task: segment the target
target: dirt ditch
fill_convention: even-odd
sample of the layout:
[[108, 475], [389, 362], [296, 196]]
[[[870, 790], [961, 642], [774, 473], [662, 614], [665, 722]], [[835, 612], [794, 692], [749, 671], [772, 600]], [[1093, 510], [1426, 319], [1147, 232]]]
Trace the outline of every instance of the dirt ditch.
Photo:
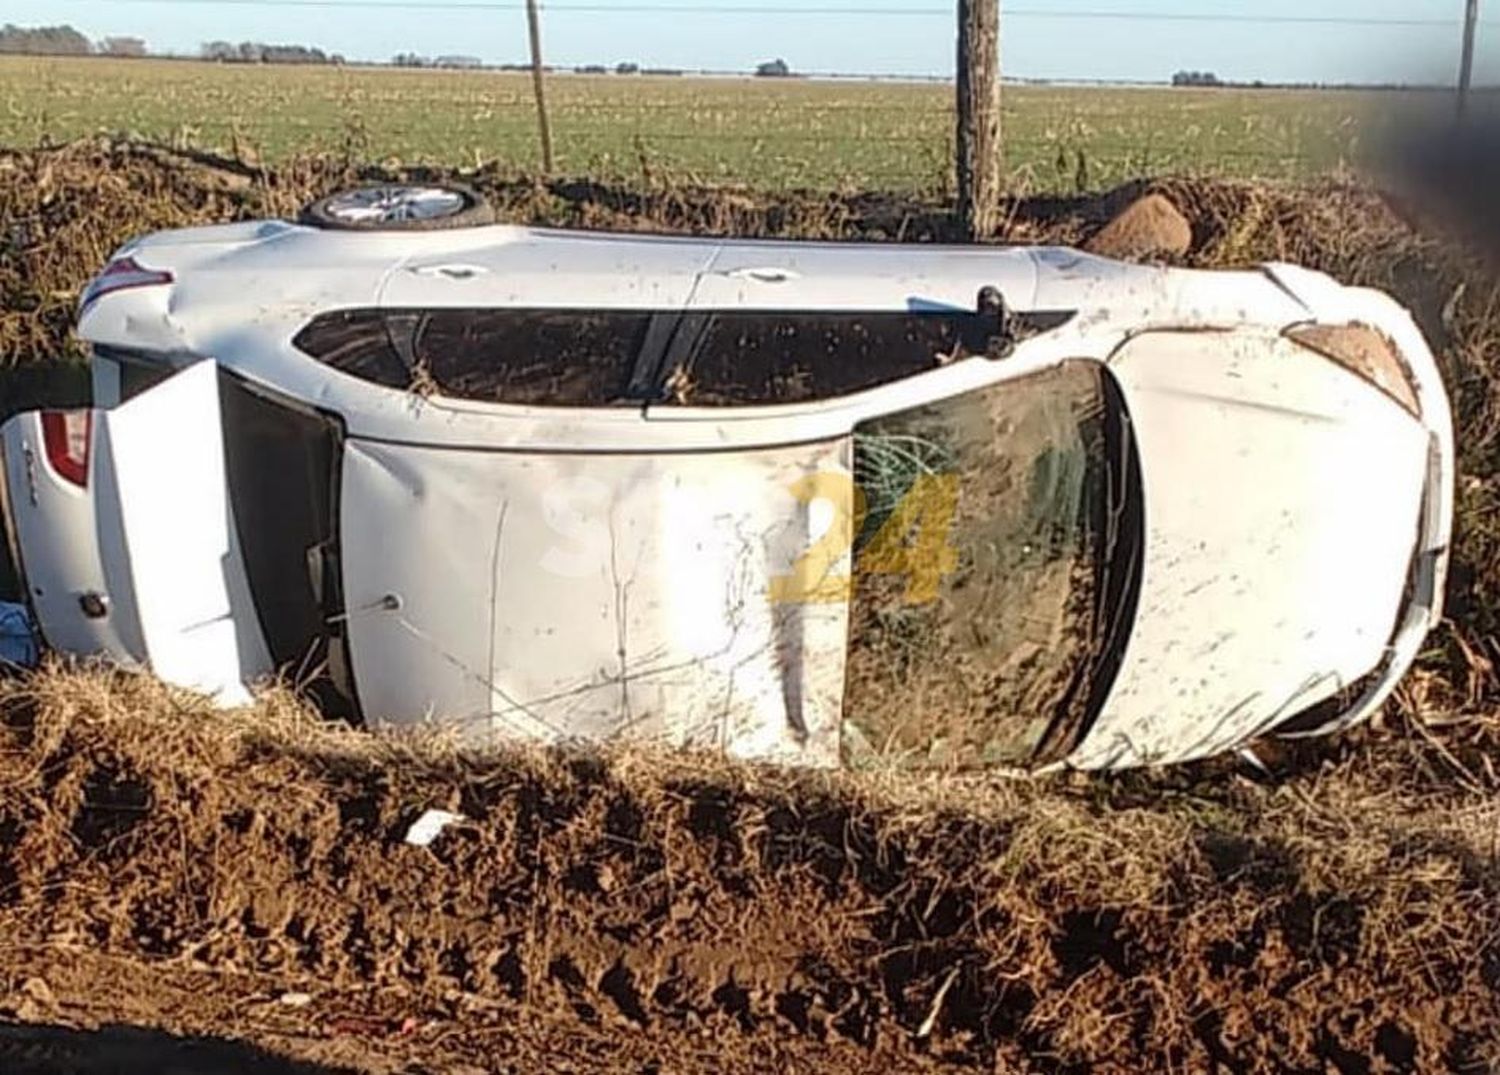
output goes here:
[[[1439, 348], [1461, 428], [1462, 475], [1449, 621], [1376, 726], [1328, 744], [1265, 751], [1273, 779], [1232, 762], [1153, 775], [1016, 783], [796, 775], [634, 754], [461, 753], [441, 741], [374, 738], [324, 726], [286, 697], [226, 716], [127, 675], [60, 669], [0, 689], [0, 1071], [831, 1071], [971, 1069], [1034, 1073], [1189, 1072], [1490, 1072], [1500, 1061], [1500, 695], [1494, 672], [1500, 629], [1500, 311], [1491, 277], [1397, 219], [1373, 193], [1348, 185], [1310, 191], [1176, 181], [1156, 184], [1192, 222], [1191, 265], [1290, 259], [1398, 293]], [[272, 171], [136, 145], [95, 142], [36, 153], [0, 153], [0, 364], [34, 372], [0, 381], [0, 411], [52, 390], [38, 357], [66, 354], [75, 291], [114, 246], [139, 230], [281, 213], [349, 179], [393, 174], [326, 157]], [[867, 195], [758, 196], [651, 184], [635, 190], [563, 181], [542, 184], [494, 171], [468, 176], [514, 221], [734, 234], [920, 240], [952, 238], [946, 207]], [[1139, 187], [1099, 199], [1017, 201], [1008, 209], [1005, 239], [1075, 243], [1090, 237]], [[427, 849], [404, 842], [410, 824], [430, 807], [463, 815]]]
[[[131, 1021], [167, 1031], [269, 1041], [306, 1060], [333, 1042], [357, 1065], [392, 1056], [489, 1063], [471, 1051], [474, 1034], [515, 1023], [541, 1041], [574, 1031], [631, 1063], [681, 1071], [709, 1043], [719, 1070], [750, 1070], [775, 1048], [851, 1071], [886, 1063], [1047, 1073], [1168, 1071], [1488, 1071], [1500, 1025], [1500, 880], [1493, 849], [1500, 799], [1469, 794], [1446, 779], [1392, 781], [1406, 748], [1387, 742], [1268, 787], [1227, 769], [1073, 784], [897, 783], [733, 768], [714, 759], [457, 752], [441, 742], [379, 739], [323, 726], [286, 698], [226, 716], [124, 674], [53, 672], [0, 693], [0, 977], [10, 1018], [38, 1024]], [[426, 849], [404, 842], [411, 823], [431, 807], [462, 815]], [[179, 995], [187, 989], [210, 998], [196, 1011]]]

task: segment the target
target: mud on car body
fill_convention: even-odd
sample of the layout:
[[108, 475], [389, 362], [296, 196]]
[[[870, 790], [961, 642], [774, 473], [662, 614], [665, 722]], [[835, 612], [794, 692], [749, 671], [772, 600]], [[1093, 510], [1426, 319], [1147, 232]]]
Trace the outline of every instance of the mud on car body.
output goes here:
[[1316, 735], [1363, 720], [1386, 699], [1439, 615], [1453, 502], [1449, 404], [1423, 337], [1392, 299], [1286, 265], [1215, 273], [1126, 265], [1065, 250], [728, 241], [558, 232], [478, 223], [470, 200], [386, 189], [324, 202], [303, 224], [269, 221], [153, 234], [120, 249], [84, 294], [78, 332], [94, 346], [95, 409], [19, 415], [3, 429], [6, 522], [43, 637], [60, 651], [103, 654], [233, 702], [272, 674], [306, 685], [329, 711], [374, 722], [442, 721], [481, 733], [555, 740], [649, 739], [780, 761], [1109, 768], [1201, 758], [1267, 734]]

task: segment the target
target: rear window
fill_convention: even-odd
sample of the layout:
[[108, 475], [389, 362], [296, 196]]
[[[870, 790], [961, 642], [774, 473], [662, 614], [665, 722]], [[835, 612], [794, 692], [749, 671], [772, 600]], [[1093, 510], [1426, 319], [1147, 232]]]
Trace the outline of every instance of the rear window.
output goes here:
[[997, 327], [992, 316], [950, 310], [843, 312], [515, 309], [351, 310], [323, 314], [297, 334], [296, 347], [338, 370], [388, 387], [460, 399], [540, 406], [597, 406], [649, 402], [703, 406], [733, 406], [805, 402], [838, 397], [899, 380], [989, 349]]

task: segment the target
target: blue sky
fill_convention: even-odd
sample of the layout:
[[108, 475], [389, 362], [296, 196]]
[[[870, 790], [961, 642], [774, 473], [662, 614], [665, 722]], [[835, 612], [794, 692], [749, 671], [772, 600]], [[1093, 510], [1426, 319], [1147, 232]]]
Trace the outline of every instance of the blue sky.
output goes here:
[[[1163, 79], [1182, 68], [1213, 70], [1225, 78], [1306, 81], [1451, 81], [1457, 69], [1462, 0], [1086, 0], [1003, 0], [1003, 53], [1008, 76], [1049, 78]], [[561, 65], [632, 60], [651, 66], [744, 70], [768, 58], [783, 57], [797, 70], [945, 75], [952, 72], [954, 31], [950, 0], [555, 0], [542, 16], [547, 61]], [[455, 10], [453, 4], [485, 0], [381, 0], [406, 6], [347, 8], [266, 6], [251, 0], [6, 0], [0, 19], [25, 25], [67, 22], [95, 38], [110, 34], [142, 35], [158, 51], [195, 52], [200, 42], [214, 38], [306, 43], [358, 59], [385, 59], [398, 52], [475, 54], [488, 61], [521, 61], [526, 55], [525, 18], [516, 0], [493, 0], [493, 10]], [[1500, 10], [1480, 27], [1476, 79], [1500, 84]], [[1278, 17], [1393, 21], [1387, 25], [1191, 21], [1181, 16]], [[697, 9], [677, 12], [620, 11], [654, 4]], [[861, 14], [812, 14], [808, 8], [859, 7]], [[771, 15], [722, 10], [748, 7], [777, 7]], [[587, 2], [589, 11], [564, 10]]]

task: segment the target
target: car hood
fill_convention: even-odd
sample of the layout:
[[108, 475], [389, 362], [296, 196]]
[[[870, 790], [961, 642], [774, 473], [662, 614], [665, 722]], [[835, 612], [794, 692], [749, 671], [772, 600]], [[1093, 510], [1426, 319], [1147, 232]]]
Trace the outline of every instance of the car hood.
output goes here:
[[1070, 762], [1087, 768], [1178, 761], [1207, 756], [1253, 738], [1298, 711], [1326, 698], [1376, 667], [1392, 635], [1417, 539], [1426, 473], [1428, 433], [1420, 421], [1386, 396], [1333, 362], [1270, 333], [1153, 332], [1133, 338], [1110, 360], [1129, 408], [1142, 471], [1144, 526], [1137, 613], [1119, 670], [1102, 712]]

